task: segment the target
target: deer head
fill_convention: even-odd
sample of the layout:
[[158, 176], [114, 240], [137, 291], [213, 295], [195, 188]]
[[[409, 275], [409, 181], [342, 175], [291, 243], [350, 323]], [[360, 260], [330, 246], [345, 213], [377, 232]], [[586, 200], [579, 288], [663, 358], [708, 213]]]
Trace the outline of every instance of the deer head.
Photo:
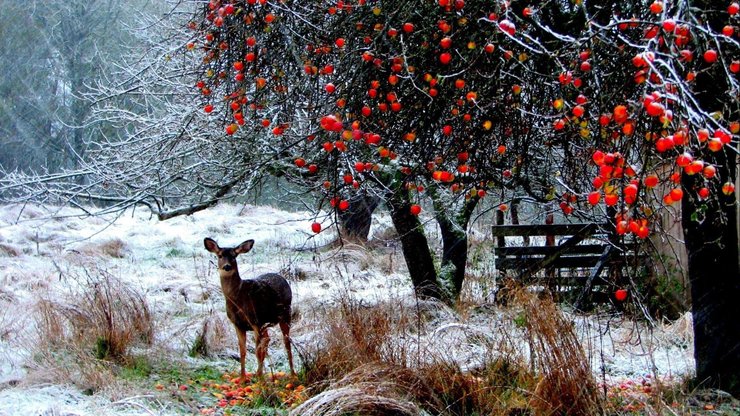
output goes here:
[[205, 238], [204, 243], [206, 250], [215, 254], [218, 259], [218, 270], [221, 277], [225, 279], [239, 276], [238, 268], [236, 258], [240, 254], [246, 253], [251, 250], [254, 244], [254, 240], [250, 239], [233, 248], [230, 247], [220, 248], [216, 241], [210, 238]]

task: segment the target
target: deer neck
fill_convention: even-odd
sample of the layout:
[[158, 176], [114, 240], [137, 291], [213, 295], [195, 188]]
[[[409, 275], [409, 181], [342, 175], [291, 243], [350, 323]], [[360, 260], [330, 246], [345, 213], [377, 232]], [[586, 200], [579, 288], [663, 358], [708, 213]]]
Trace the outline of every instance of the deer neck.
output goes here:
[[225, 297], [235, 299], [239, 297], [239, 294], [243, 285], [243, 281], [239, 274], [238, 269], [234, 269], [234, 270], [230, 272], [226, 272], [220, 271], [220, 280], [222, 291]]

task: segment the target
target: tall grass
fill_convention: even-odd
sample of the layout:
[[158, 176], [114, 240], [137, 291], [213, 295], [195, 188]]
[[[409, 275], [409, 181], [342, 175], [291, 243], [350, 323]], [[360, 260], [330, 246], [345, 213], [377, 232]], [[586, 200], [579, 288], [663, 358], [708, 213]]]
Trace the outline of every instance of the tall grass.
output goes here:
[[41, 295], [37, 302], [35, 314], [38, 339], [34, 356], [40, 367], [48, 369], [46, 376], [58, 380], [80, 384], [89, 389], [98, 389], [108, 382], [114, 364], [126, 364], [131, 358], [131, 349], [138, 344], [151, 344], [154, 334], [152, 315], [146, 298], [140, 291], [104, 270], [96, 268], [86, 268], [79, 274], [71, 273], [65, 276], [66, 290], [55, 297]]
[[540, 378], [532, 398], [531, 403], [537, 414], [558, 414], [578, 416], [589, 416], [599, 414], [601, 405], [596, 382], [593, 377], [589, 363], [577, 337], [573, 324], [567, 321], [550, 297], [539, 297], [525, 290], [519, 290], [515, 295], [516, 303], [522, 307], [524, 312], [524, 321], [532, 354], [532, 363]]
[[[458, 324], [464, 333], [456, 345], [443, 337], [429, 303], [421, 302], [412, 307], [399, 299], [372, 303], [360, 300], [346, 292], [337, 299], [336, 306], [321, 315], [317, 339], [312, 348], [303, 351], [305, 382], [315, 394], [292, 412], [293, 416], [358, 414], [377, 415], [391, 414], [399, 415], [428, 413], [438, 415], [599, 415], [601, 411], [596, 385], [592, 378], [588, 364], [572, 327], [552, 302], [520, 291], [514, 298], [512, 309], [501, 315], [510, 322], [502, 325], [500, 334], [481, 334], [473, 324]], [[527, 350], [506, 334], [506, 329], [524, 331], [531, 355], [523, 354]], [[483, 353], [473, 358], [456, 356], [460, 344], [472, 344]], [[514, 316], [525, 316], [524, 322], [514, 323]]]

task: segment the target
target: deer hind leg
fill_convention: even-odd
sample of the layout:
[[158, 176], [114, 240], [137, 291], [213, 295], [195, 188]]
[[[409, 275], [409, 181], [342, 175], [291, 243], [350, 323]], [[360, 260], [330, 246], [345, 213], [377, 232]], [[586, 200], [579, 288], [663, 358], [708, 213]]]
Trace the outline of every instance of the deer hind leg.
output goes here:
[[292, 352], [291, 341], [289, 331], [290, 333], [290, 324], [285, 322], [280, 322], [279, 325], [282, 332], [283, 337], [283, 341], [285, 346], [288, 358], [291, 375], [295, 376]]
[[257, 358], [258, 363], [257, 374], [258, 377], [262, 377], [263, 373], [263, 366], [264, 360], [267, 354], [268, 347], [269, 341], [269, 335], [266, 327], [255, 330], [256, 338], [255, 336], [256, 351], [255, 351]]
[[246, 351], [246, 332], [237, 328], [236, 329], [239, 344], [240, 366], [240, 382], [246, 381], [245, 363]]

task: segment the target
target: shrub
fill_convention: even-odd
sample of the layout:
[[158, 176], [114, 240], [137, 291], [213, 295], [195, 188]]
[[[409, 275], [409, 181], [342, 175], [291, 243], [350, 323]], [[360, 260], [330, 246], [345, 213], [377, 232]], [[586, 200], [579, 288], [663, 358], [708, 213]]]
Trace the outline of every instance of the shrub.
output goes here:
[[130, 350], [136, 343], [151, 344], [154, 331], [150, 309], [145, 297], [136, 289], [103, 270], [86, 270], [80, 275], [67, 276], [66, 292], [57, 297], [43, 297], [38, 300], [35, 315], [39, 340], [36, 357], [43, 366], [59, 369], [58, 375], [78, 384], [85, 384], [89, 389], [104, 386], [112, 364], [128, 364]]

